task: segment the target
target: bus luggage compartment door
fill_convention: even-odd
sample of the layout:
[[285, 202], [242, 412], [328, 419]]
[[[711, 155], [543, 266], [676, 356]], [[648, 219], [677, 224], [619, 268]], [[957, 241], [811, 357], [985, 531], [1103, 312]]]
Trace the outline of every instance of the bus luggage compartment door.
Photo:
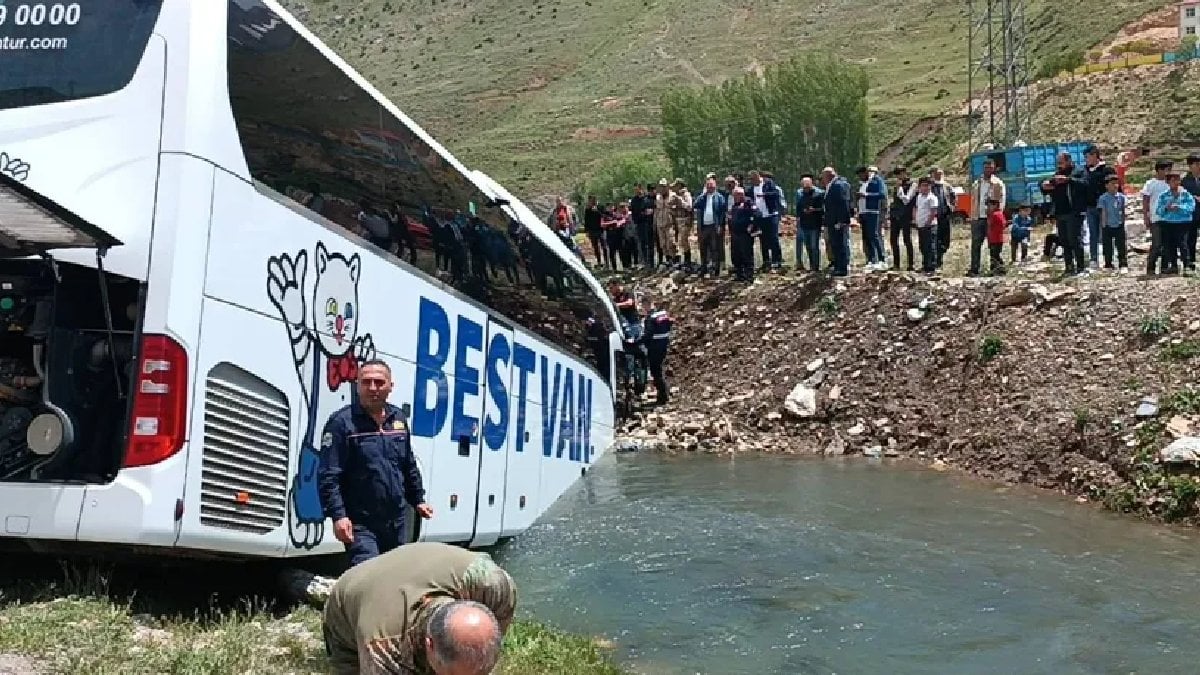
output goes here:
[[487, 546], [495, 543], [501, 534], [508, 486], [507, 462], [511, 431], [515, 426], [511, 393], [514, 334], [510, 326], [489, 318], [484, 352], [486, 356], [483, 373], [482, 401], [479, 428], [479, 465], [475, 530], [471, 546]]

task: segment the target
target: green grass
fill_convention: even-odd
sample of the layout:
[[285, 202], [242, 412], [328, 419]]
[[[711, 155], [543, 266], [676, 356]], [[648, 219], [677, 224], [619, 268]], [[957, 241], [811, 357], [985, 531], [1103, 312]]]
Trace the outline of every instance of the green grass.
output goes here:
[[[239, 673], [270, 675], [327, 673], [328, 667], [320, 635], [320, 611], [304, 606], [287, 606], [237, 590], [230, 596], [204, 595], [207, 584], [227, 588], [238, 573], [228, 569], [205, 580], [182, 573], [173, 578], [164, 572], [136, 573], [121, 581], [100, 569], [63, 566], [60, 572], [44, 569], [15, 573], [7, 564], [5, 577], [0, 583], [0, 672], [5, 672], [5, 655], [20, 655], [41, 674], [72, 673], [136, 675], [167, 674], [192, 675]], [[624, 671], [610, 661], [605, 647], [594, 640], [565, 634], [531, 621], [516, 621], [506, 636], [500, 675], [621, 675]]]
[[[877, 148], [900, 136], [919, 118], [943, 112], [965, 97], [967, 78], [967, 24], [964, 7], [930, 0], [885, 0], [869, 5], [841, 0], [801, 8], [788, 0], [535, 0], [525, 3], [497, 0], [284, 0], [311, 28], [470, 166], [478, 166], [525, 198], [563, 190], [611, 153], [660, 148], [657, 135], [659, 97], [667, 88], [719, 82], [807, 49], [828, 50], [866, 65], [872, 77], [873, 142]], [[1106, 41], [1123, 25], [1164, 4], [1161, 0], [1112, 0], [1099, 12], [1091, 4], [1031, 0], [1027, 15], [1035, 54], [1049, 54], [1081, 44], [1087, 47]], [[583, 128], [650, 127], [655, 135], [598, 142], [573, 137]]]

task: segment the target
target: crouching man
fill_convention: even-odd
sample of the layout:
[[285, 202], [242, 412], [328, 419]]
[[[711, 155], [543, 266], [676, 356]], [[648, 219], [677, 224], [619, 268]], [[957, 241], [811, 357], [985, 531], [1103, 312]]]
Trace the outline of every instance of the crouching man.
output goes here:
[[499, 660], [502, 640], [512, 620], [518, 595], [512, 578], [487, 555], [446, 544], [426, 542], [405, 545], [351, 568], [336, 582], [324, 607], [323, 633], [333, 672], [339, 675], [366, 673], [382, 675], [488, 675]]

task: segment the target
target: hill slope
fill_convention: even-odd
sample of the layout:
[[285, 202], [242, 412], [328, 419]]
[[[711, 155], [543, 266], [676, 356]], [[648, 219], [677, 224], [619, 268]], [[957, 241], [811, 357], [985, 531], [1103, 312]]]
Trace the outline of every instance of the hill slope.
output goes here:
[[[1188, 103], [1200, 97], [1200, 61], [1151, 66], [1040, 82], [1034, 97], [1034, 125], [1037, 142], [1048, 142], [1084, 139], [1095, 141], [1110, 151], [1143, 150], [1147, 153], [1133, 163], [1130, 179], [1138, 184], [1149, 176], [1154, 161], [1163, 157], [1180, 163], [1188, 154], [1200, 150], [1200, 121], [1192, 114]], [[919, 171], [936, 164], [953, 168], [960, 166], [966, 155], [964, 127], [956, 120], [930, 119], [917, 130], [922, 133], [904, 139], [895, 152], [888, 153], [891, 161], [880, 160], [886, 167], [902, 163]]]
[[[826, 0], [807, 5], [781, 0], [538, 0], [522, 3], [498, 0], [283, 0], [304, 22], [469, 165], [479, 166], [525, 197], [562, 189], [596, 162], [617, 152], [657, 148], [658, 96], [669, 87], [714, 83], [749, 72], [803, 49], [830, 50], [867, 66], [871, 74], [875, 146], [887, 145], [921, 117], [939, 112], [966, 93], [966, 11], [934, 0], [882, 0], [872, 3]], [[1035, 55], [1106, 42], [1126, 23], [1165, 3], [1161, 0], [1111, 0], [1100, 13], [1091, 3], [1052, 3], [1047, 0], [1030, 0], [1027, 14]]]

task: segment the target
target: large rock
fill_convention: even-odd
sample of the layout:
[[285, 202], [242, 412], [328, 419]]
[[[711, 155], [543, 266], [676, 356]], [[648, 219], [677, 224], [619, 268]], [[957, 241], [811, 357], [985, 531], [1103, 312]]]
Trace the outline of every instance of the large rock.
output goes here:
[[1196, 463], [1200, 462], [1200, 438], [1189, 436], [1185, 436], [1174, 441], [1159, 452], [1159, 460], [1167, 464]]
[[817, 393], [815, 389], [803, 382], [796, 385], [786, 398], [784, 402], [784, 409], [790, 415], [801, 418], [810, 418], [815, 416], [817, 411]]

